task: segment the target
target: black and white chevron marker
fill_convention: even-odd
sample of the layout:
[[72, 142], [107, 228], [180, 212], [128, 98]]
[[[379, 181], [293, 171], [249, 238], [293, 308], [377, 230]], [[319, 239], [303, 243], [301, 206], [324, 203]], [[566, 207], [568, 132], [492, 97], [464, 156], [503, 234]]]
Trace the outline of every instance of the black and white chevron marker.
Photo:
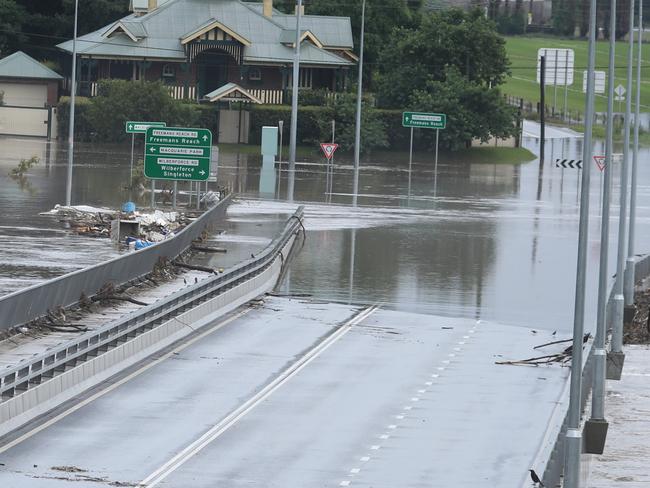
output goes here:
[[566, 168], [571, 169], [582, 169], [582, 160], [566, 159], [556, 159], [556, 167]]

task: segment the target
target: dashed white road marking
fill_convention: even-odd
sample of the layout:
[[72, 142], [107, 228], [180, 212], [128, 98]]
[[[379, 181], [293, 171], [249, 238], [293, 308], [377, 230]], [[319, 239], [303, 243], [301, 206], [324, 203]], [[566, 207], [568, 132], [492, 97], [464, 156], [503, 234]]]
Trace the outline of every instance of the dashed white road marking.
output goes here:
[[370, 458], [369, 456], [364, 456], [360, 458], [360, 461], [363, 462], [367, 462], [371, 459]]
[[339, 486], [348, 486], [350, 485], [350, 481], [349, 480], [345, 480], [340, 482]]
[[380, 445], [373, 445], [369, 448], [372, 450], [378, 450], [380, 449]]
[[412, 397], [411, 400], [413, 402], [418, 402], [420, 400], [419, 397]]
[[395, 417], [396, 419], [401, 420], [405, 418], [404, 415], [396, 415]]
[[428, 386], [432, 386], [433, 384], [433, 382], [429, 381], [425, 382], [425, 385]]
[[360, 472], [360, 468], [353, 468], [349, 471], [351, 472], [349, 473], [356, 474]]
[[430, 377], [434, 378], [438, 378], [440, 375], [436, 373], [430, 375], [432, 376]]
[[383, 440], [387, 440], [390, 436], [387, 434], [383, 434], [378, 437]]
[[198, 453], [238, 422], [312, 362], [322, 353], [335, 343], [355, 326], [364, 320], [379, 308], [372, 305], [356, 315], [305, 354], [252, 397], [211, 428], [201, 436], [140, 482], [140, 484], [151, 488], [156, 486]]
[[388, 426], [388, 430], [389, 429], [393, 430], [397, 428], [397, 425], [393, 424], [392, 424]]
[[427, 390], [425, 389], [422, 389], [418, 390], [419, 395], [420, 394], [423, 394], [427, 392]]
[[409, 405], [405, 406], [402, 408], [405, 410], [411, 410], [412, 408], [412, 406], [407, 406]]

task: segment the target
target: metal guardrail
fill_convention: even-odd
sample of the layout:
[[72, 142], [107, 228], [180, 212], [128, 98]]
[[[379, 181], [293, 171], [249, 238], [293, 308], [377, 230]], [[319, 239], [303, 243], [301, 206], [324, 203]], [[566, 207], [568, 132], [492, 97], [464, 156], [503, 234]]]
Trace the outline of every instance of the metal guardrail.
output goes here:
[[108, 282], [123, 284], [150, 273], [160, 258], [173, 259], [187, 249], [195, 239], [224, 216], [231, 199], [228, 195], [215, 206], [207, 211], [173, 237], [141, 250], [103, 262], [91, 267], [82, 269], [15, 292], [0, 298], [0, 331], [22, 325], [47, 314], [51, 310], [59, 306], [68, 307], [78, 303], [82, 294], [89, 297], [95, 294]]
[[173, 294], [167, 298], [133, 312], [120, 319], [95, 330], [81, 335], [73, 340], [49, 349], [45, 352], [23, 362], [0, 373], [0, 402], [5, 401], [27, 390], [33, 384], [39, 384], [63, 372], [68, 368], [100, 355], [152, 329], [194, 307], [223, 293], [228, 290], [259, 275], [272, 265], [279, 255], [284, 263], [283, 249], [294, 235], [298, 233], [302, 225], [304, 208], [300, 207], [289, 219], [283, 232], [255, 257], [241, 263], [229, 269], [225, 273], [214, 276]]

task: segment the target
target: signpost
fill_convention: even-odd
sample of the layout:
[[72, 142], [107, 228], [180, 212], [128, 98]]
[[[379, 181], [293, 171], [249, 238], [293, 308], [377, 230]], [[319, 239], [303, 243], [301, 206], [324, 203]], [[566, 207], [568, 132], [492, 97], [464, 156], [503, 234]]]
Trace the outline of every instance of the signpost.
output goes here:
[[410, 138], [409, 165], [409, 197], [410, 195], [410, 189], [412, 162], [413, 144], [413, 128], [436, 129], [435, 159], [434, 168], [434, 177], [435, 181], [434, 188], [434, 198], [436, 193], [437, 185], [438, 148], [439, 144], [439, 131], [446, 128], [447, 117], [446, 114], [434, 113], [412, 112], [403, 112], [402, 126], [411, 129]]
[[596, 165], [601, 172], [604, 170], [606, 163], [606, 156], [600, 155], [594, 155], [593, 158], [595, 162]]
[[[594, 93], [601, 94], [605, 93], [606, 79], [606, 71], [594, 71], [594, 82], [595, 80]], [[583, 75], [583, 93], [587, 93], [587, 78], [588, 72], [584, 70]]]
[[574, 83], [574, 74], [575, 54], [572, 49], [544, 48], [538, 49], [537, 78], [537, 82], [541, 84], [542, 74], [541, 59], [543, 56], [545, 60], [544, 75], [544, 80], [546, 84], [550, 84], [554, 86], [553, 112], [555, 112], [557, 101], [557, 86], [565, 86], [564, 101], [564, 114], [566, 115], [567, 111], [568, 87]]
[[153, 126], [158, 127], [165, 127], [167, 123], [163, 122], [150, 122], [130, 121], [125, 122], [125, 132], [132, 135], [131, 153], [130, 164], [130, 186], [132, 186], [133, 167], [134, 161], [134, 142], [136, 133], [140, 133], [144, 134], [148, 128]]
[[338, 148], [338, 144], [334, 143], [321, 143], [320, 145], [323, 152], [328, 161], [332, 160], [333, 157], [335, 152]]
[[155, 179], [173, 180], [175, 194], [177, 190], [177, 181], [191, 181], [197, 181], [197, 210], [200, 204], [200, 182], [209, 180], [210, 174], [210, 164], [212, 152], [212, 134], [208, 129], [194, 128], [177, 128], [155, 127], [150, 126], [146, 129], [145, 136], [144, 175], [152, 181], [152, 208], [155, 203]]
[[193, 181], [205, 181], [209, 178], [212, 143], [212, 133], [207, 129], [149, 127], [146, 132], [145, 147], [145, 176], [150, 179], [159, 179]]

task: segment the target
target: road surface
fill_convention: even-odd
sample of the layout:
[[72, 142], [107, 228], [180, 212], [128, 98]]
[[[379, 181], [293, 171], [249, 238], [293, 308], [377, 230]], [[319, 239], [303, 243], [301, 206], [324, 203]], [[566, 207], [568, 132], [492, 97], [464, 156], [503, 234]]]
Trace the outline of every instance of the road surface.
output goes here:
[[553, 340], [552, 330], [536, 330], [465, 319], [456, 319], [272, 297], [262, 305], [221, 322], [188, 345], [161, 355], [123, 378], [51, 415], [41, 427], [22, 433], [0, 448], [0, 484], [3, 488], [64, 487], [120, 486], [203, 487], [371, 486], [376, 487], [453, 486], [526, 486], [527, 471], [548, 439], [558, 408], [563, 408], [562, 394], [569, 370], [555, 365], [537, 368], [494, 364], [496, 360], [525, 358], [541, 354], [532, 347]]

